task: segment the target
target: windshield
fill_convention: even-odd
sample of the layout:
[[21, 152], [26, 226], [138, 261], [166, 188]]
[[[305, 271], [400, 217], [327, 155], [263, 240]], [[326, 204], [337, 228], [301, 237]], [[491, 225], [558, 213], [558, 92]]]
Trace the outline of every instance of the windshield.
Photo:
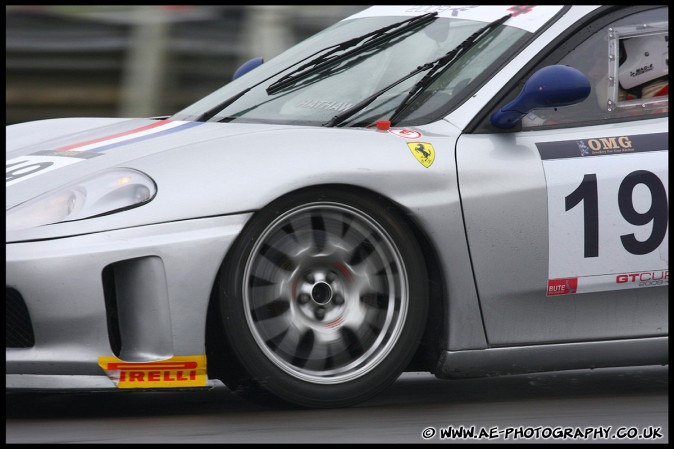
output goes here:
[[[340, 113], [388, 85], [394, 83], [418, 67], [443, 55], [454, 48], [492, 19], [508, 14], [505, 5], [489, 13], [472, 11], [471, 19], [465, 18], [468, 14], [441, 13], [437, 19], [426, 25], [388, 40], [379, 45], [350, 57], [344, 58], [326, 68], [320, 69], [282, 89], [268, 91], [269, 86], [297, 68], [298, 64], [322, 49], [339, 44], [372, 31], [421, 14], [425, 11], [387, 15], [382, 14], [381, 7], [374, 7], [333, 25], [174, 115], [174, 120], [197, 120], [205, 113], [244, 91], [249, 90], [211, 117], [209, 121], [314, 125], [321, 126]], [[477, 79], [481, 82], [517, 50], [531, 34], [531, 25], [523, 27], [509, 26], [517, 19], [512, 17], [467, 53], [448, 70], [436, 78], [426, 91], [400, 113], [399, 124], [417, 124], [435, 121], [448, 113], [475, 88]], [[367, 126], [380, 119], [387, 119], [425, 73], [420, 73], [389, 90], [342, 124], [342, 126]], [[553, 14], [548, 11], [545, 21], [538, 21], [543, 25]]]

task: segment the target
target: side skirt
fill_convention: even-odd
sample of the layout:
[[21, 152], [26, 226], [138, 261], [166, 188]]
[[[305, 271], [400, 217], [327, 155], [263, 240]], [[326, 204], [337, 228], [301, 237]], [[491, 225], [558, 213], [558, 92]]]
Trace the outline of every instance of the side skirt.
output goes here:
[[475, 350], [445, 351], [441, 353], [434, 373], [436, 377], [444, 379], [481, 377], [541, 372], [628, 366], [668, 365], [668, 336], [649, 338], [537, 345], [533, 346], [504, 347]]

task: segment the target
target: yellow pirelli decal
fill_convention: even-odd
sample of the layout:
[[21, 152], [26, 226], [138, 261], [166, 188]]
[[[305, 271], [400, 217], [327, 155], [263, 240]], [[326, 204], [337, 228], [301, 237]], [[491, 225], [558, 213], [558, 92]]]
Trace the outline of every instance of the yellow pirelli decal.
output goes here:
[[163, 361], [153, 362], [125, 362], [113, 356], [99, 356], [98, 363], [108, 376], [120, 389], [143, 388], [171, 388], [194, 387], [203, 387], [207, 385], [206, 362], [206, 355], [195, 355], [193, 356], [177, 356]]

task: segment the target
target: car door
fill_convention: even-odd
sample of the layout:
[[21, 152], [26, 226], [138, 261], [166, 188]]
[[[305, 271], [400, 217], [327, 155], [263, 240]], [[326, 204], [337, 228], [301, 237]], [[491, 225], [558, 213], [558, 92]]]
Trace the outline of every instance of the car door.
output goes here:
[[[496, 99], [457, 141], [457, 169], [467, 237], [488, 345], [497, 346], [664, 336], [668, 334], [668, 104], [667, 87], [655, 90], [645, 85], [667, 80], [668, 48], [667, 7], [633, 7], [595, 16], [593, 21], [569, 32], [545, 56], [524, 69], [501, 99]], [[499, 130], [489, 123], [490, 115], [516, 96], [526, 79], [537, 69], [552, 64], [568, 65], [584, 72], [593, 87], [589, 97], [579, 104], [553, 109], [532, 111], [513, 130]]]

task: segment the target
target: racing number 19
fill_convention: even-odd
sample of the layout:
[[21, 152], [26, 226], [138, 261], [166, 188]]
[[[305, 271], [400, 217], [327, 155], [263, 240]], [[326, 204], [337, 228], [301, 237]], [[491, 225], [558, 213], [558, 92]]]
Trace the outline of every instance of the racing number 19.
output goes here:
[[[668, 223], [668, 206], [666, 190], [659, 177], [650, 171], [638, 170], [628, 174], [620, 184], [618, 194], [618, 204], [621, 215], [629, 223], [636, 226], [641, 226], [653, 222], [650, 236], [644, 241], [637, 240], [634, 234], [621, 235], [621, 242], [626, 250], [635, 255], [642, 255], [650, 253], [660, 246], [666, 234]], [[584, 174], [582, 182], [572, 193], [565, 197], [565, 210], [569, 211], [583, 201], [584, 223], [584, 258], [598, 257], [599, 247], [598, 194], [596, 174]], [[633, 191], [638, 184], [643, 184], [649, 189], [651, 197], [651, 204], [649, 209], [643, 213], [637, 211], [633, 203]]]

